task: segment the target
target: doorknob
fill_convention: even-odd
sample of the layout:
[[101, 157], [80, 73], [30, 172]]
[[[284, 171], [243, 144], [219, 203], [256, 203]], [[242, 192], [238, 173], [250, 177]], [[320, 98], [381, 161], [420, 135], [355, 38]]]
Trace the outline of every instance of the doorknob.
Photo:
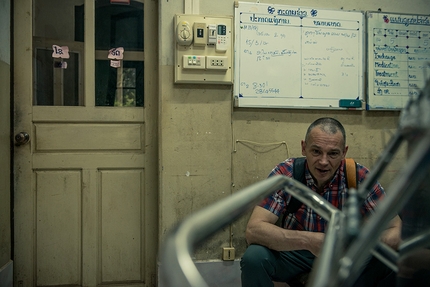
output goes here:
[[29, 142], [30, 138], [29, 134], [26, 132], [21, 132], [15, 135], [15, 141], [17, 146], [23, 145]]

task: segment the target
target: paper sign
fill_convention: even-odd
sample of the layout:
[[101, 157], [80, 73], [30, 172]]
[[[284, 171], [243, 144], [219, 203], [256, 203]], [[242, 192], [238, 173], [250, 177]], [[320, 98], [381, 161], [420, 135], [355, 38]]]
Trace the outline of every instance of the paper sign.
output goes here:
[[68, 59], [69, 57], [69, 48], [66, 46], [64, 46], [52, 45], [53, 51], [52, 57], [55, 58], [61, 58]]
[[67, 69], [67, 62], [60, 61], [62, 62], [54, 62], [54, 67], [57, 68]]
[[117, 68], [121, 67], [121, 61], [111, 60], [110, 65], [112, 67]]
[[111, 59], [123, 59], [123, 55], [124, 49], [123, 47], [119, 47], [117, 48], [113, 48], [109, 50], [108, 58]]

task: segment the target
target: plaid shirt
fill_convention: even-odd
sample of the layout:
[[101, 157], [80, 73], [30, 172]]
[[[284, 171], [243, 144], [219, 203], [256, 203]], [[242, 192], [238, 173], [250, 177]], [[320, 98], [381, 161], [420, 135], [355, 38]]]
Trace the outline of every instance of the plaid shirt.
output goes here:
[[[289, 214], [285, 222], [284, 228], [295, 230], [300, 230], [316, 232], [325, 232], [327, 221], [317, 214], [309, 207], [303, 204], [295, 214]], [[323, 194], [319, 194], [334, 206], [342, 210], [345, 205], [348, 195], [345, 174], [345, 161], [343, 160], [340, 166], [329, 183], [324, 186]], [[262, 201], [259, 205], [280, 217], [285, 210], [292, 197], [283, 189], [276, 192]], [[378, 182], [373, 187], [373, 189], [367, 196], [361, 208], [362, 215], [373, 213], [378, 201], [386, 194]], [[272, 171], [269, 176], [278, 175], [284, 175], [293, 178], [293, 165], [295, 158], [290, 158], [276, 166]], [[305, 173], [306, 185], [315, 192], [317, 192], [317, 188], [306, 163]], [[369, 170], [365, 167], [357, 163], [358, 184], [362, 183]]]

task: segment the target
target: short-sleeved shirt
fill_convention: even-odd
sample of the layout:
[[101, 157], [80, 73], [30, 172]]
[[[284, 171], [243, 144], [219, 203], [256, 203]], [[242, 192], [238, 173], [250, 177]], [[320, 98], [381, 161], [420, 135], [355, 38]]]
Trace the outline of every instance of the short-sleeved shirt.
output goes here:
[[[327, 221], [309, 207], [303, 204], [296, 213], [287, 215], [284, 228], [293, 230], [297, 230], [317, 232], [326, 232]], [[334, 175], [331, 181], [324, 186], [322, 193], [319, 193], [322, 197], [334, 206], [341, 210], [344, 208], [348, 196], [346, 178], [345, 160], [343, 160]], [[291, 195], [283, 189], [276, 192], [262, 201], [259, 205], [271, 212], [279, 217], [283, 214], [291, 199]], [[363, 216], [373, 213], [378, 202], [386, 194], [378, 181], [367, 195], [361, 208], [361, 212]], [[295, 158], [289, 158], [275, 167], [269, 175], [269, 177], [275, 175], [284, 175], [293, 178], [293, 165]], [[307, 161], [305, 164], [305, 178], [307, 187], [317, 193], [317, 188], [308, 168]], [[369, 171], [366, 167], [357, 162], [357, 178], [358, 184], [362, 183]]]

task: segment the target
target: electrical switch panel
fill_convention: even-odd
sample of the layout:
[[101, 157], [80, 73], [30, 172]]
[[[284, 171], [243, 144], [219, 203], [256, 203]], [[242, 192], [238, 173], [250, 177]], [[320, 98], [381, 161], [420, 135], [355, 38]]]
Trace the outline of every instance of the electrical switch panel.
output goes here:
[[180, 14], [182, 15], [175, 15], [174, 21], [175, 45], [175, 83], [183, 83], [226, 84], [232, 84], [233, 80], [233, 33], [232, 29], [233, 25], [233, 18], [230, 16], [222, 16], [218, 17], [214, 16], [193, 15]]

